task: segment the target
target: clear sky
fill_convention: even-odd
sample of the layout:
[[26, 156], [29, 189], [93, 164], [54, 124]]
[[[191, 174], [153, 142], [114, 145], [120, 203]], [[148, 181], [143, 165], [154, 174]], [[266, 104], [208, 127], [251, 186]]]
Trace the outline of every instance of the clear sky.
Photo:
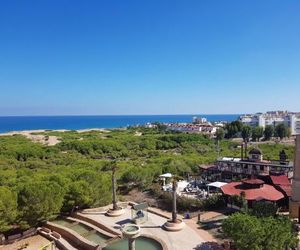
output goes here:
[[108, 0], [86, 1], [68, 0], [1, 0], [0, 8], [0, 115], [129, 114], [184, 114], [199, 113], [210, 114], [255, 112], [279, 109], [300, 111], [300, 0], [233, 0], [135, 0]]

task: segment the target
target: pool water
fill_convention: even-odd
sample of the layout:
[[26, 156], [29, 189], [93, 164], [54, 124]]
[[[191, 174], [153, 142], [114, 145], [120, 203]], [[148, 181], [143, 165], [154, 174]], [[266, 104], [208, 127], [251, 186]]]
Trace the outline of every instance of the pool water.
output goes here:
[[110, 237], [107, 236], [98, 232], [91, 228], [79, 222], [74, 222], [70, 220], [64, 219], [58, 219], [51, 222], [62, 226], [63, 226], [72, 230], [90, 241], [103, 246], [105, 243]]
[[69, 227], [75, 224], [73, 223], [75, 222], [73, 222], [66, 220], [60, 219], [56, 219], [58, 220], [51, 221], [54, 223], [62, 226]]
[[91, 242], [95, 242], [97, 244], [103, 245], [103, 241], [104, 242], [110, 238], [104, 235], [99, 233], [100, 232], [94, 232], [96, 233], [92, 233], [85, 236], [85, 238], [91, 241]]
[[[136, 250], [162, 250], [161, 244], [152, 239], [144, 237], [140, 237], [136, 239]], [[121, 240], [114, 242], [103, 248], [103, 250], [128, 250], [128, 240], [126, 239], [122, 239], [124, 240]]]

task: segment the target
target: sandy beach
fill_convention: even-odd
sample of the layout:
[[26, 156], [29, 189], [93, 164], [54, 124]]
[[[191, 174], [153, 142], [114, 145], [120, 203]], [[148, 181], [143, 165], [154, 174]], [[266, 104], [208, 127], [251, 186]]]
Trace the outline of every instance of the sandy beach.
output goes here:
[[[59, 143], [60, 141], [60, 137], [56, 136], [49, 136], [43, 135], [43, 133], [48, 132], [67, 132], [72, 130], [61, 129], [55, 130], [38, 129], [40, 130], [31, 130], [17, 131], [13, 131], [4, 133], [0, 133], [0, 136], [6, 136], [21, 135], [35, 142], [45, 144], [43, 145], [53, 146]], [[105, 132], [105, 133], [109, 132], [109, 130], [100, 128], [94, 128], [90, 129], [86, 129], [74, 130], [80, 133], [88, 132], [90, 131], [94, 131]]]

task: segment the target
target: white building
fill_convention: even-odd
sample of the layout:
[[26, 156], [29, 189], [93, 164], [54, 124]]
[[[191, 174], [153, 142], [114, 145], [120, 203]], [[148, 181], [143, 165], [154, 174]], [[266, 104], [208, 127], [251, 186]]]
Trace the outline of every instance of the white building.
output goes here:
[[277, 125], [283, 123], [291, 129], [291, 131], [292, 135], [299, 134], [300, 132], [300, 113], [295, 113], [284, 111], [273, 111], [271, 112], [263, 113], [259, 113], [251, 115], [251, 114], [241, 116], [240, 119], [243, 124], [246, 124], [254, 127], [257, 126], [266, 127], [267, 125], [271, 125], [275, 127]]
[[173, 131], [177, 131], [191, 133], [200, 133], [213, 135], [216, 133], [217, 129], [217, 127], [209, 123], [204, 124], [200, 124], [182, 123], [169, 123], [171, 124], [167, 124], [168, 129]]
[[209, 122], [207, 120], [207, 118], [201, 117], [195, 117], [197, 116], [193, 117], [193, 123], [197, 124], [201, 124]]

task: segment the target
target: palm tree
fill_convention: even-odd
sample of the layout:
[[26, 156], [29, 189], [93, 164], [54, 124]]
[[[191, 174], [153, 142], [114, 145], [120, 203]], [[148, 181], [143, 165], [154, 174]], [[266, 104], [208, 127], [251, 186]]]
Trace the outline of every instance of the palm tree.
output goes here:
[[116, 176], [116, 172], [118, 168], [118, 167], [115, 160], [110, 163], [110, 164], [106, 166], [107, 168], [105, 169], [112, 171], [112, 192], [112, 203], [113, 207], [107, 211], [107, 215], [110, 216], [118, 216], [124, 213], [125, 211], [123, 208], [118, 206], [117, 202], [117, 189]]
[[172, 218], [169, 220], [164, 224], [164, 228], [168, 231], [178, 231], [182, 230], [185, 224], [182, 220], [177, 218], [177, 191], [176, 193], [177, 187], [177, 177], [173, 176], [172, 185], [173, 206], [172, 211]]
[[173, 203], [172, 216], [172, 222], [176, 223], [177, 219], [177, 191], [176, 193], [177, 187], [177, 181], [174, 177], [173, 180], [173, 186], [172, 184], [173, 188], [172, 186]]
[[113, 165], [112, 168], [112, 198], [113, 210], [117, 210], [118, 209], [117, 202], [116, 187], [117, 186], [116, 183], [116, 179], [115, 175], [116, 171], [116, 165]]

